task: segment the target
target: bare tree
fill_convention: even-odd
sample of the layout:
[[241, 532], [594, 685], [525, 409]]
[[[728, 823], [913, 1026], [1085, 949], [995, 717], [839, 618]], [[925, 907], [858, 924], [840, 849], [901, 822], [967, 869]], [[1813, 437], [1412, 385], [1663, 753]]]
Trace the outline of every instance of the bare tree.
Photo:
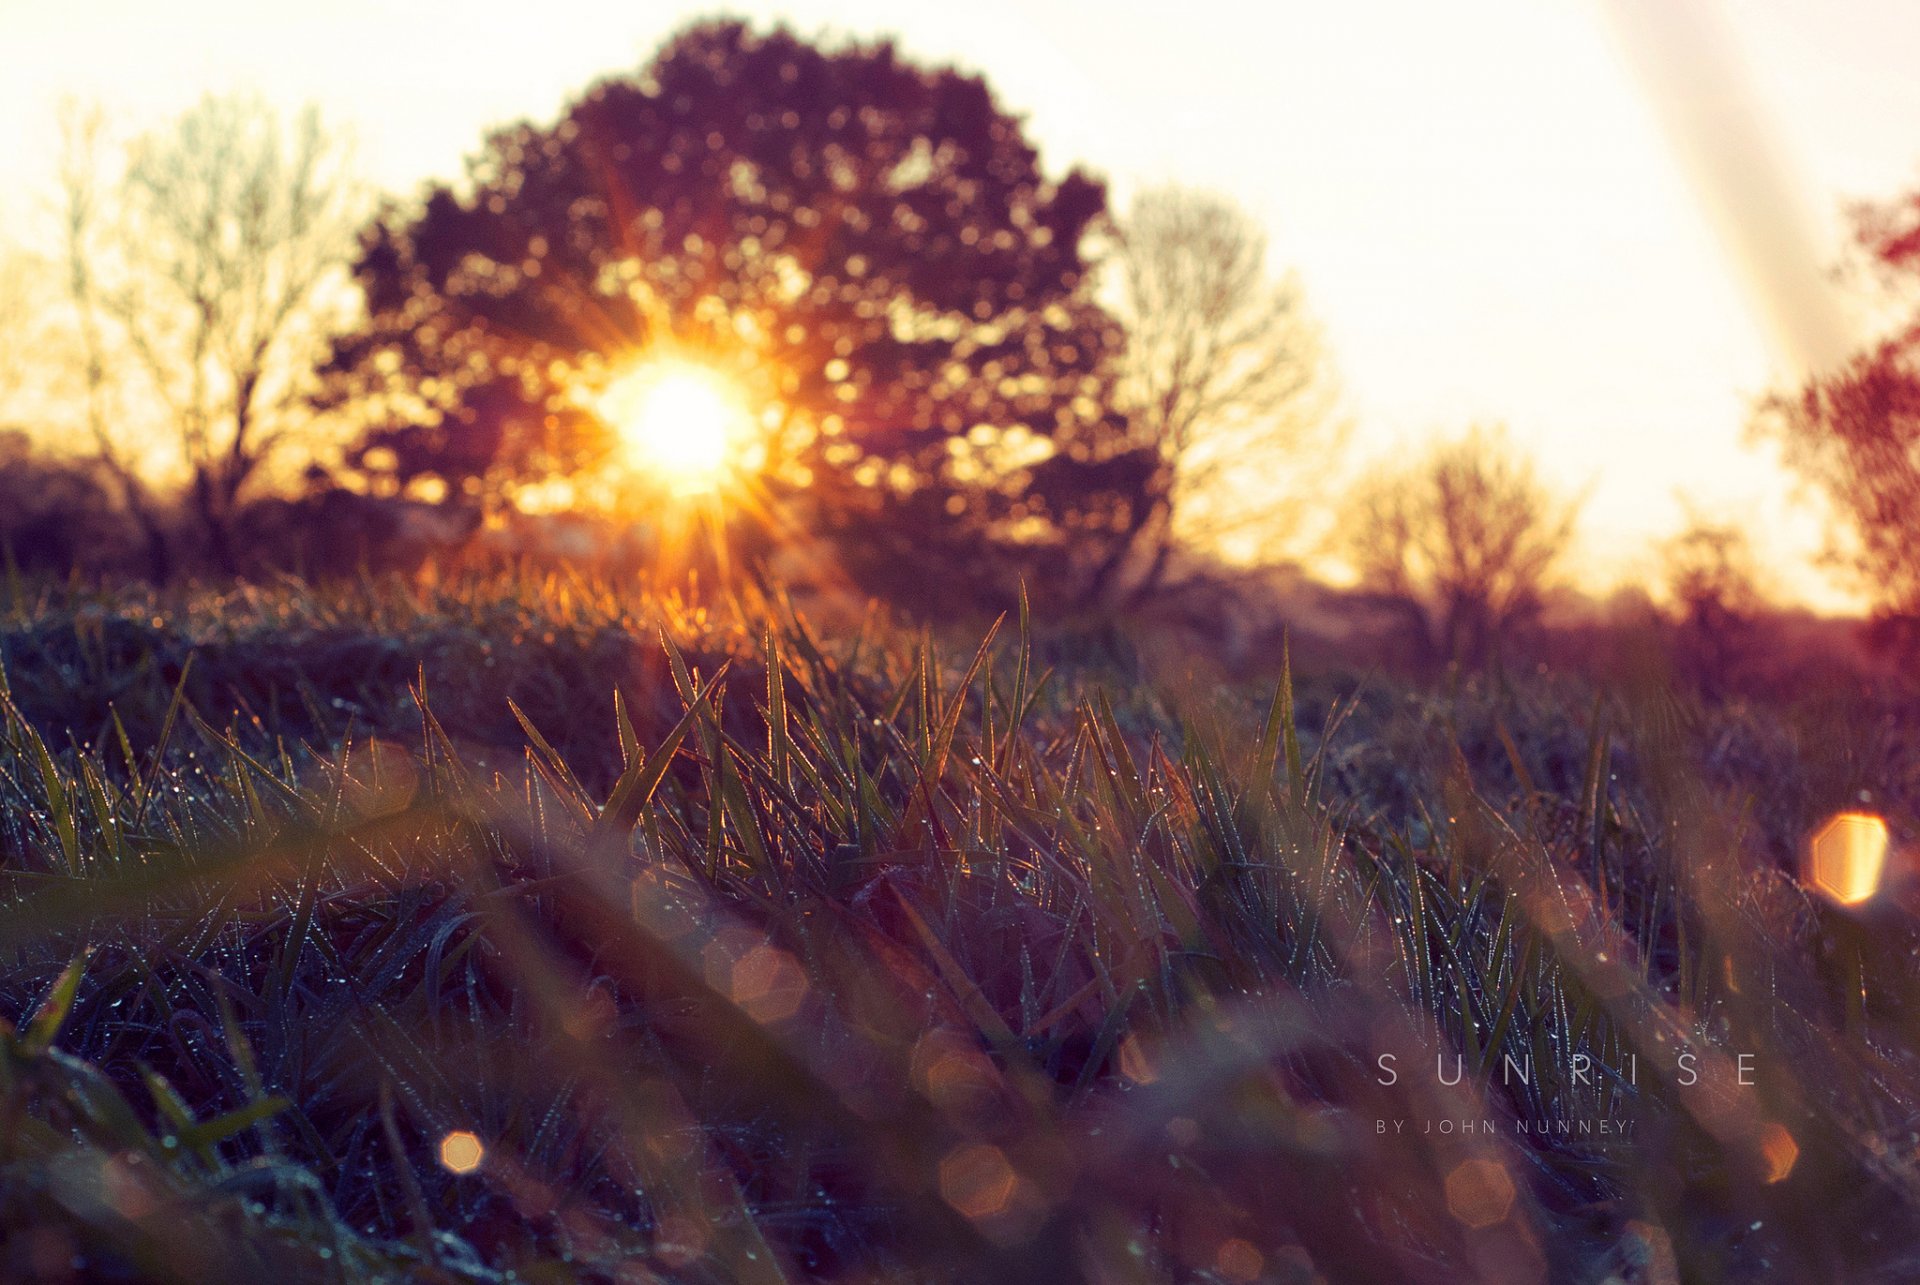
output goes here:
[[1744, 659], [1754, 620], [1766, 604], [1758, 561], [1746, 530], [1730, 523], [1715, 521], [1688, 506], [1686, 526], [1660, 546], [1662, 577], [1670, 608], [1677, 659], [1694, 672], [1695, 679], [1711, 690]]
[[1324, 468], [1324, 460], [1340, 443], [1319, 336], [1295, 279], [1269, 276], [1266, 237], [1253, 218], [1225, 197], [1167, 186], [1138, 195], [1118, 232], [1116, 255], [1128, 353], [1119, 392], [1135, 451], [1145, 454], [1154, 471], [1145, 503], [1135, 509], [1131, 537], [1103, 570], [1103, 590], [1115, 581], [1129, 582], [1135, 598], [1159, 587], [1177, 541], [1287, 534], [1299, 490], [1287, 484], [1289, 471], [1311, 479]]
[[1673, 609], [1685, 624], [1703, 627], [1734, 626], [1752, 617], [1765, 605], [1758, 562], [1749, 533], [1732, 523], [1716, 521], [1689, 507], [1686, 525], [1675, 535], [1664, 542], [1660, 548], [1664, 587]]
[[[147, 464], [158, 440], [167, 441], [185, 468], [188, 505], [214, 559], [229, 572], [237, 567], [231, 529], [244, 492], [280, 443], [305, 420], [303, 379], [347, 293], [343, 266], [352, 242], [356, 201], [343, 150], [310, 108], [288, 125], [257, 99], [236, 96], [206, 98], [169, 125], [135, 139], [119, 165], [107, 156], [100, 117], [69, 112], [62, 178], [68, 286], [76, 311], [88, 393], [87, 422], [97, 451], [156, 550], [162, 549]], [[127, 411], [137, 402], [162, 410], [163, 423]]]
[[1580, 501], [1558, 499], [1539, 477], [1531, 461], [1517, 451], [1500, 428], [1474, 428], [1461, 437], [1436, 445], [1424, 458], [1405, 468], [1380, 470], [1361, 485], [1348, 512], [1343, 538], [1348, 558], [1364, 586], [1405, 603], [1418, 620], [1426, 649], [1448, 659], [1475, 662], [1498, 659], [1501, 641], [1540, 612], [1544, 594], [1571, 541]]

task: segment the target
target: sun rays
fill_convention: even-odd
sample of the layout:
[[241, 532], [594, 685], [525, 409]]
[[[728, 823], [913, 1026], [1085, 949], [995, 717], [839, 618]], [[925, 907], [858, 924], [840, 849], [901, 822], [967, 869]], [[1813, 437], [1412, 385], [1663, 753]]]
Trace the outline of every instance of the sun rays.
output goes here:
[[677, 496], [711, 495], [738, 465], [754, 422], [741, 390], [717, 370], [677, 356], [646, 360], [612, 381], [596, 401], [595, 410], [619, 435], [625, 457], [634, 468], [654, 477]]

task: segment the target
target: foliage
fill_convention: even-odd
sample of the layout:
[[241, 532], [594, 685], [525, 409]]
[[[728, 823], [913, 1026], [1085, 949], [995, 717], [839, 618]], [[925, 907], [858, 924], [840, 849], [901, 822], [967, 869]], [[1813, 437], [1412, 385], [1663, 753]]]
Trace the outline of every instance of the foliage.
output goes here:
[[468, 182], [432, 187], [419, 202], [390, 208], [366, 233], [355, 270], [371, 309], [367, 328], [335, 346], [331, 394], [374, 419], [357, 461], [377, 485], [400, 491], [429, 484], [475, 498], [592, 463], [609, 441], [586, 396], [642, 357], [672, 353], [723, 369], [765, 411], [763, 479], [771, 501], [793, 500], [867, 572], [903, 590], [956, 581], [995, 556], [1062, 559], [1118, 522], [1134, 482], [1106, 465], [1115, 434], [1105, 395], [1117, 333], [1092, 298], [1082, 242], [1106, 212], [1103, 186], [1077, 170], [1056, 181], [979, 77], [911, 64], [888, 43], [818, 46], [788, 32], [717, 20], [686, 28], [637, 74], [600, 81], [549, 125], [519, 124], [496, 133], [471, 163]]
[[[284, 1272], [302, 1279], [605, 1279], [1300, 1280], [1903, 1279], [1920, 1244], [1910, 1149], [1896, 1145], [1913, 1106], [1911, 928], [1899, 913], [1847, 920], [1810, 904], [1779, 870], [1777, 849], [1868, 780], [1904, 835], [1920, 802], [1912, 745], [1872, 739], [1897, 711], [1820, 723], [1685, 706], [1658, 692], [1464, 688], [1453, 698], [1316, 679], [1174, 707], [1172, 682], [1109, 699], [1094, 673], [1040, 671], [1025, 621], [950, 664], [931, 640], [877, 630], [829, 641], [775, 610], [716, 615], [669, 595], [634, 604], [595, 584], [558, 580], [102, 598], [17, 586], [8, 623], [0, 764], [0, 1007], [14, 1018], [0, 1049], [7, 1270], [52, 1253], [150, 1280]], [[1633, 1123], [1631, 1147], [1511, 1132], [1510, 1122], [1604, 1116]], [[1500, 1136], [1396, 1135], [1377, 1118], [1501, 1120]], [[483, 1140], [484, 1163], [464, 1177], [435, 1162], [439, 1139], [459, 1129]], [[1684, 1089], [1667, 1073], [1675, 1040], [1699, 1052], [1716, 1088]], [[1438, 1051], [1470, 1068], [1455, 1090], [1413, 1071]], [[1729, 1091], [1735, 1052], [1757, 1054], [1761, 1088]], [[1532, 1059], [1530, 1083], [1501, 1083], [1504, 1057]], [[1399, 1082], [1377, 1084], [1380, 1052], [1401, 1054]]]
[[[1793, 394], [1777, 394], [1762, 404], [1753, 424], [1758, 433], [1783, 445], [1787, 462], [1827, 496], [1842, 524], [1831, 551], [1835, 561], [1848, 568], [1880, 612], [1885, 633], [1912, 635], [1920, 613], [1920, 553], [1916, 553], [1914, 513], [1920, 512], [1920, 319], [1908, 318], [1835, 370], [1819, 372]], [[1860, 212], [1856, 246], [1889, 283], [1907, 295], [1920, 269], [1920, 194]]]
[[1760, 426], [1785, 444], [1788, 461], [1829, 495], [1847, 527], [1834, 552], [1886, 616], [1911, 616], [1920, 611], [1920, 563], [1913, 554], [1912, 518], [1920, 493], [1920, 381], [1916, 381], [1911, 338], [1888, 340], [1838, 371], [1810, 383], [1794, 398], [1774, 398], [1763, 411]]

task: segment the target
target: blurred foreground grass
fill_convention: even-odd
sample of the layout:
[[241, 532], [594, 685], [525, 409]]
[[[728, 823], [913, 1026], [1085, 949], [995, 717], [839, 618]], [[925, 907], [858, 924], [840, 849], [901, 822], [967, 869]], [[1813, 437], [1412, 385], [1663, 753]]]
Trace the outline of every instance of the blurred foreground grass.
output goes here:
[[1798, 843], [1828, 811], [1871, 805], [1910, 846], [1920, 786], [1913, 694], [1846, 686], [1708, 706], [1648, 680], [1458, 679], [1440, 689], [1330, 673], [1246, 684], [1056, 639], [1010, 619], [975, 651], [877, 622], [824, 637], [780, 606], [636, 601], [582, 581], [490, 578], [425, 590], [393, 584], [145, 595], [15, 586], [0, 641], [0, 1277], [47, 1280], [1290, 1281], [1912, 1280], [1920, 1277], [1920, 1009], [1908, 888], [1846, 912], [1803, 892], [1792, 875]]

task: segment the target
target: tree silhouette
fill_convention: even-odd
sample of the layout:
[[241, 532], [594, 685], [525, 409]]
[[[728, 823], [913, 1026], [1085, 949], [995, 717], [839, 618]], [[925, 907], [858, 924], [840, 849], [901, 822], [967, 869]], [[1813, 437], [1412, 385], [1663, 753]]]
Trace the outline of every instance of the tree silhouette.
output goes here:
[[1363, 482], [1351, 506], [1344, 533], [1348, 557], [1365, 587], [1399, 600], [1417, 617], [1425, 651], [1445, 659], [1478, 663], [1498, 659], [1503, 640], [1539, 613], [1550, 578], [1570, 544], [1579, 504], [1557, 499], [1501, 431], [1476, 428], [1459, 438], [1437, 444], [1425, 457], [1399, 469], [1384, 469]]
[[470, 163], [467, 183], [432, 187], [417, 205], [389, 209], [365, 235], [356, 271], [370, 306], [367, 328], [337, 345], [330, 367], [331, 401], [357, 404], [373, 426], [358, 462], [394, 491], [431, 481], [459, 496], [501, 495], [523, 480], [590, 466], [612, 444], [582, 396], [649, 352], [690, 354], [729, 373], [763, 410], [764, 483], [776, 494], [805, 495], [805, 511], [871, 572], [925, 584], [929, 563], [976, 563], [984, 548], [1072, 562], [1084, 540], [1126, 524], [1129, 478], [1110, 461], [1123, 437], [1106, 410], [1117, 329], [1093, 299], [1081, 242], [1106, 212], [1103, 185], [1078, 171], [1050, 180], [1019, 126], [976, 76], [909, 64], [887, 42], [821, 48], [789, 33], [720, 20], [681, 31], [640, 73], [599, 82], [549, 125], [519, 124], [496, 133]]
[[0, 426], [0, 566], [60, 575], [76, 572], [117, 570], [118, 555], [130, 544], [121, 513], [115, 506], [101, 469], [94, 461], [57, 455], [38, 447], [32, 435], [20, 429]]
[[1759, 560], [1747, 531], [1730, 522], [1717, 522], [1688, 506], [1686, 523], [1679, 532], [1659, 546], [1661, 577], [1668, 601], [1677, 659], [1705, 689], [1716, 691], [1748, 656], [1755, 618], [1765, 605]]
[[[1754, 423], [1757, 431], [1782, 443], [1788, 463], [1827, 495], [1845, 525], [1836, 535], [1833, 559], [1850, 570], [1889, 626], [1909, 622], [1894, 632], [1909, 633], [1920, 618], [1920, 345], [1920, 314], [1916, 314], [1838, 369], [1815, 376], [1795, 393], [1777, 395], [1764, 402]], [[1892, 205], [1860, 212], [1856, 241], [1868, 259], [1896, 288], [1911, 289], [1920, 279], [1920, 192]]]

